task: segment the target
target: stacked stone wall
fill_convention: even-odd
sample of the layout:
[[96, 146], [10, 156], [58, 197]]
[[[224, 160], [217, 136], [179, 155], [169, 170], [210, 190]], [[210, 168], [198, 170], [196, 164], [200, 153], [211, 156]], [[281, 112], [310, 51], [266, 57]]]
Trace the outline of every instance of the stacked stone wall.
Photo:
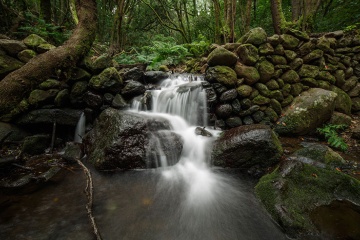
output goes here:
[[265, 31], [260, 28], [255, 28], [240, 39], [238, 43], [228, 44], [216, 47], [208, 57], [208, 67], [206, 71], [204, 87], [207, 91], [210, 121], [218, 127], [225, 129], [250, 124], [276, 122], [286, 107], [291, 107], [294, 98], [303, 92], [312, 88], [321, 88], [338, 93], [338, 103], [335, 110], [348, 115], [360, 111], [360, 35], [341, 31], [331, 32], [318, 37], [310, 37], [306, 33], [290, 29], [281, 35], [275, 35], [268, 37]]

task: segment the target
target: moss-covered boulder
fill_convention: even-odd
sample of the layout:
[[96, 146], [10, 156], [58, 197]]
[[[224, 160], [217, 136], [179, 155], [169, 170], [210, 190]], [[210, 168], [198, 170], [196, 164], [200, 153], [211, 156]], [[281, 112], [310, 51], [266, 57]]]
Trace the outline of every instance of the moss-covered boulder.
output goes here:
[[243, 36], [239, 41], [244, 44], [248, 43], [253, 45], [258, 46], [266, 42], [267, 38], [267, 35], [264, 29], [258, 27], [252, 29]]
[[315, 130], [319, 127], [324, 123], [329, 120], [334, 110], [335, 106], [335, 101], [337, 94], [333, 92], [318, 88], [313, 88], [309, 90], [304, 92], [303, 92], [297, 97], [293, 101], [291, 105], [283, 110], [282, 116], [275, 127], [276, 132], [282, 135], [298, 135], [307, 134]]
[[29, 61], [31, 59], [37, 55], [38, 54], [34, 51], [30, 49], [26, 49], [18, 53], [17, 57], [23, 62], [25, 63]]
[[24, 44], [30, 48], [34, 50], [36, 50], [37, 47], [41, 44], [47, 44], [47, 41], [41, 37], [35, 34], [32, 34], [30, 35], [23, 40]]
[[[312, 220], [312, 212], [321, 207], [326, 206], [335, 201], [347, 201], [360, 206], [360, 181], [340, 172], [332, 169], [318, 167], [299, 161], [296, 157], [291, 160], [283, 161], [278, 168], [271, 173], [262, 177], [255, 188], [256, 194], [272, 217], [285, 231], [289, 236], [299, 239], [310, 239], [311, 236], [318, 235], [319, 231]], [[323, 219], [328, 218], [328, 215], [322, 215]]]
[[236, 62], [238, 57], [232, 52], [222, 47], [217, 47], [209, 54], [208, 59], [208, 65], [211, 66], [215, 66], [219, 65], [222, 66], [226, 66], [233, 67], [234, 66]]
[[282, 41], [282, 45], [283, 45], [285, 49], [289, 49], [290, 50], [294, 49], [299, 45], [300, 41], [300, 40], [293, 36], [288, 34], [283, 34], [279, 36]]
[[22, 51], [26, 49], [26, 45], [23, 42], [15, 40], [5, 39], [0, 39], [0, 49], [4, 49], [7, 54], [12, 56], [15, 57]]
[[52, 89], [46, 90], [34, 89], [30, 94], [28, 101], [31, 105], [37, 106], [45, 104], [49, 104], [52, 103], [59, 91], [58, 89]]
[[351, 98], [352, 104], [352, 112], [359, 112], [360, 110], [360, 97], [354, 97], [356, 98]]
[[54, 100], [55, 106], [59, 107], [63, 107], [67, 105], [69, 103], [70, 97], [70, 91], [68, 89], [64, 89], [60, 91], [59, 92], [55, 98]]
[[216, 140], [213, 147], [212, 158], [213, 163], [217, 166], [237, 168], [249, 168], [257, 166], [264, 169], [277, 163], [283, 151], [280, 143], [276, 135], [271, 129], [271, 128], [265, 125], [249, 125], [247, 126], [242, 126], [228, 130], [221, 135], [221, 137]]
[[317, 49], [313, 51], [304, 56], [303, 59], [304, 63], [308, 63], [315, 60], [320, 58], [323, 57], [323, 51], [319, 49]]
[[309, 41], [310, 39], [309, 35], [305, 32], [290, 28], [287, 28], [284, 32], [287, 34], [291, 35], [303, 41]]
[[48, 43], [41, 43], [43, 44], [39, 44], [36, 49], [38, 53], [44, 53], [52, 49], [57, 48], [53, 45]]
[[238, 95], [243, 98], [246, 98], [250, 96], [253, 90], [253, 88], [251, 86], [247, 85], [244, 85], [246, 84], [240, 86], [236, 89], [238, 94]]
[[110, 68], [113, 67], [112, 58], [106, 54], [104, 54], [95, 58], [90, 56], [87, 56], [84, 60], [85, 66], [89, 69], [94, 73], [99, 73], [106, 69], [106, 68]]
[[7, 55], [2, 55], [0, 52], [0, 79], [1, 79], [7, 75], [9, 73], [17, 69], [18, 69], [24, 65], [25, 64], [16, 59]]
[[348, 127], [350, 127], [352, 120], [352, 118], [350, 116], [340, 112], [334, 112], [330, 120], [329, 119], [329, 124], [336, 125], [344, 125]]
[[289, 70], [285, 72], [281, 77], [282, 80], [286, 83], [296, 83], [300, 82], [300, 78], [296, 71], [292, 70]]
[[301, 78], [307, 78], [305, 77], [312, 78], [316, 78], [319, 74], [319, 67], [313, 65], [303, 64], [298, 73]]
[[43, 82], [39, 84], [38, 88], [42, 90], [54, 89], [58, 89], [62, 87], [63, 86], [65, 85], [61, 84], [63, 83], [55, 79], [48, 79]]
[[250, 44], [241, 44], [237, 49], [237, 54], [239, 57], [240, 62], [246, 65], [248, 65], [252, 66], [253, 65], [258, 61], [259, 57], [258, 50], [254, 45]]
[[92, 77], [89, 82], [89, 87], [94, 88], [92, 89], [99, 90], [105, 92], [118, 93], [120, 90], [123, 84], [122, 79], [120, 75], [117, 70], [113, 67], [109, 67], [111, 68], [107, 68], [104, 70], [98, 75]]
[[236, 75], [242, 78], [244, 78], [246, 84], [250, 85], [254, 84], [260, 80], [260, 75], [258, 71], [255, 67], [247, 66], [240, 63], [238, 63], [235, 65], [235, 69]]
[[274, 65], [268, 61], [266, 60], [264, 60], [257, 64], [257, 68], [260, 75], [260, 78], [262, 82], [266, 82], [271, 79], [274, 75], [275, 71]]
[[331, 86], [330, 90], [336, 93], [337, 95], [336, 99], [335, 100], [335, 111], [337, 111], [345, 114], [350, 115], [351, 113], [352, 104], [351, 99], [348, 94], [339, 88], [335, 86]]
[[216, 66], [214, 67], [210, 67], [206, 72], [205, 76], [205, 80], [206, 80], [211, 83], [219, 83], [224, 85], [228, 87], [235, 87], [237, 84], [237, 77], [236, 73], [232, 68], [225, 66]]

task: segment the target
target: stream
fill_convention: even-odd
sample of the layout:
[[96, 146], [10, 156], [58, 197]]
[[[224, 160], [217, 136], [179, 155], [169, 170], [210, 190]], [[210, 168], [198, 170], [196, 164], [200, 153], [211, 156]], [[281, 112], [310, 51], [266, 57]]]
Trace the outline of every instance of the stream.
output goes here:
[[[171, 125], [171, 131], [179, 135], [183, 140], [183, 148], [180, 160], [170, 159], [162, 153], [161, 144], [159, 144], [157, 169], [122, 171], [110, 174], [100, 173], [90, 167], [94, 182], [94, 214], [101, 235], [104, 240], [119, 239], [140, 240], [235, 240], [288, 239], [273, 222], [254, 195], [254, 181], [234, 170], [211, 167], [210, 156], [212, 143], [221, 132], [207, 128], [206, 118], [206, 98], [200, 82], [186, 76], [180, 75], [162, 82], [161, 89], [151, 91], [152, 108], [148, 109], [138, 101], [134, 101], [132, 111], [167, 119]], [[89, 223], [85, 207], [86, 197], [83, 191], [86, 183], [81, 169], [73, 171], [65, 170], [41, 188], [32, 193], [21, 195], [7, 195], [5, 201], [0, 201], [0, 236], [1, 240], [12, 239], [55, 239], [93, 239], [92, 229]], [[214, 137], [208, 137], [194, 134], [197, 126], [209, 131]]]

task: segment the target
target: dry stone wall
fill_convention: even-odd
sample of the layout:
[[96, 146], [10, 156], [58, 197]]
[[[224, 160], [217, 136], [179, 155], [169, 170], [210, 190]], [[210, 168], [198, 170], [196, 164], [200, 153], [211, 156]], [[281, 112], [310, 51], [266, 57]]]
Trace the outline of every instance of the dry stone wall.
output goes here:
[[268, 37], [265, 31], [260, 28], [255, 28], [240, 39], [238, 43], [228, 44], [216, 47], [208, 57], [208, 67], [206, 71], [204, 87], [207, 93], [210, 116], [210, 122], [223, 129], [235, 127], [247, 124], [276, 122], [282, 113], [283, 108], [290, 107], [294, 98], [304, 91], [314, 88], [320, 88], [333, 91], [339, 94], [335, 110], [348, 115], [360, 111], [360, 85], [359, 81], [360, 73], [360, 35], [341, 31], [332, 32], [316, 37], [310, 37], [306, 33], [290, 29], [281, 35], [275, 35]]

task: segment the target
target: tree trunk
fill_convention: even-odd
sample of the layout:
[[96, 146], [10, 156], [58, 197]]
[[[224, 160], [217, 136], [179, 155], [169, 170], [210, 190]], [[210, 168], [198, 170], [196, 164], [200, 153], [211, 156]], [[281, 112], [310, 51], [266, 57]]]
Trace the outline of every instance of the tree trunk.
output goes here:
[[291, 1], [292, 17], [292, 21], [294, 22], [298, 21], [300, 16], [301, 16], [301, 0], [293, 0]]
[[282, 9], [282, 0], [271, 0], [271, 10], [273, 23], [274, 31], [277, 34], [281, 34], [282, 27], [284, 26], [285, 22], [285, 20]]
[[42, 18], [46, 21], [44, 22], [51, 23], [51, 0], [41, 0], [40, 3], [41, 14]]
[[96, 16], [96, 0], [76, 0], [77, 6], [79, 22], [72, 35], [63, 45], [38, 56], [30, 60], [29, 62], [19, 69], [7, 75], [4, 79], [0, 81], [0, 116], [11, 112], [21, 101], [25, 97], [29, 94], [32, 89], [52, 75], [53, 75], [56, 70], [60, 70], [75, 66], [78, 61], [88, 52], [95, 38], [97, 17]]

